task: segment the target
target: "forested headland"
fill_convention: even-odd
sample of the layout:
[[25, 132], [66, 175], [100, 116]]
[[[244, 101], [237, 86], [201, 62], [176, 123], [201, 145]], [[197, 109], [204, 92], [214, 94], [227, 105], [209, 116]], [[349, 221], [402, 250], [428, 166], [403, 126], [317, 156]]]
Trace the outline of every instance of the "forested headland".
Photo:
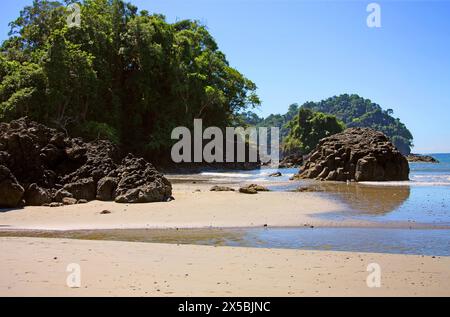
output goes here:
[[205, 126], [225, 127], [236, 124], [238, 113], [261, 104], [256, 92], [256, 85], [228, 63], [227, 59], [205, 26], [196, 21], [184, 20], [169, 24], [163, 15], [140, 11], [134, 5], [118, 0], [84, 0], [81, 5], [81, 26], [69, 27], [67, 5], [75, 1], [58, 2], [54, 1], [35, 0], [32, 5], [23, 9], [17, 19], [10, 23], [11, 30], [9, 39], [2, 44], [0, 58], [0, 121], [8, 121], [26, 116], [74, 136], [80, 136], [88, 140], [107, 138], [125, 149], [145, 156], [153, 162], [170, 159], [171, 131], [178, 126], [192, 127], [194, 118], [202, 118]]
[[281, 129], [281, 144], [285, 152], [300, 152], [307, 155], [317, 144], [320, 139], [342, 131], [346, 128], [361, 127], [371, 128], [387, 135], [400, 152], [405, 155], [410, 154], [413, 143], [413, 136], [406, 126], [399, 119], [394, 117], [392, 108], [384, 110], [381, 106], [369, 100], [354, 94], [343, 94], [317, 102], [307, 102], [299, 106], [295, 104], [291, 105], [287, 113], [283, 115], [273, 115], [263, 118], [251, 111], [246, 112], [242, 119], [251, 125], [262, 126], [270, 125], [277, 126]]

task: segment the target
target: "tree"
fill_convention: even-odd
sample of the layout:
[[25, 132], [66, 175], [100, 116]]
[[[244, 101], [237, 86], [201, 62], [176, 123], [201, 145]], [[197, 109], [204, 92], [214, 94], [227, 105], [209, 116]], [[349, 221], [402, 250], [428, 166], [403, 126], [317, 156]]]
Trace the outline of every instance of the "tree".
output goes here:
[[382, 132], [388, 136], [396, 147], [404, 154], [409, 154], [413, 145], [413, 137], [411, 133], [406, 127], [398, 118], [394, 118], [392, 109], [383, 110], [380, 105], [354, 94], [352, 95], [344, 94], [339, 96], [335, 96], [319, 102], [308, 102], [301, 106], [309, 109], [334, 115], [345, 123], [349, 127], [368, 127]]
[[125, 151], [136, 152], [154, 160], [164, 161], [170, 154], [172, 128], [179, 126], [192, 127], [194, 118], [202, 118], [206, 125], [223, 127], [235, 124], [238, 120], [239, 114], [260, 104], [255, 84], [230, 65], [205, 26], [196, 21], [185, 20], [170, 24], [163, 15], [140, 11], [132, 4], [117, 0], [86, 0], [81, 3], [81, 26], [68, 28], [66, 5], [75, 1], [67, 0], [64, 4], [56, 1], [34, 0], [33, 4], [24, 8], [21, 12], [20, 17], [11, 23], [10, 38], [2, 44], [0, 54], [0, 120], [10, 120], [26, 115], [38, 121], [89, 139], [106, 137], [122, 146]]
[[315, 112], [307, 108], [301, 107], [297, 115], [288, 125], [290, 131], [283, 144], [283, 148], [285, 152], [295, 152], [299, 151], [304, 154], [310, 153], [318, 144], [321, 139], [337, 133], [341, 132], [345, 129], [345, 125], [342, 121], [338, 120], [335, 116], [319, 112]]

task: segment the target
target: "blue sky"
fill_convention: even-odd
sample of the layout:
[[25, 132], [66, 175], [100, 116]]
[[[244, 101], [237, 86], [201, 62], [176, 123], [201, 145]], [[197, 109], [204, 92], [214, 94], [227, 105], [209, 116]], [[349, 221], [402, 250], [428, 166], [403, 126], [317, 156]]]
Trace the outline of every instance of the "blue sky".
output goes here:
[[[342, 93], [356, 93], [394, 111], [394, 115], [400, 118], [414, 134], [415, 152], [450, 152], [450, 1], [377, 1], [381, 6], [381, 28], [368, 28], [366, 24], [368, 1], [261, 0], [132, 0], [139, 8], [166, 15], [169, 21], [188, 18], [197, 19], [205, 23], [232, 65], [257, 84], [259, 95], [263, 102], [261, 109], [257, 111], [260, 115], [286, 112], [288, 105], [295, 102], [316, 101]], [[21, 8], [32, 0], [15, 0], [2, 3], [0, 15], [0, 40], [6, 39], [8, 30], [8, 22], [17, 17]]]

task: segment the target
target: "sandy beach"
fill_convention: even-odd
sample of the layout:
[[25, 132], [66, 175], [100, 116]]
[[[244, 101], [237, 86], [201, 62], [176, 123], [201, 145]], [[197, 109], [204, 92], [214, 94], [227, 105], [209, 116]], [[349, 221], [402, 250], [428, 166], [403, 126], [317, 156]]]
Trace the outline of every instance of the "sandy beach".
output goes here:
[[[106, 202], [94, 201], [87, 204], [65, 206], [57, 208], [45, 207], [27, 207], [4, 212], [0, 212], [0, 230], [82, 230], [105, 229], [163, 229], [186, 228], [239, 228], [268, 226], [273, 227], [302, 227], [306, 226], [323, 227], [377, 227], [418, 228], [439, 227], [435, 225], [425, 225], [418, 223], [390, 222], [381, 224], [367, 220], [345, 219], [336, 220], [325, 218], [315, 217], [320, 214], [341, 211], [349, 208], [335, 200], [325, 198], [313, 193], [271, 192], [262, 192], [256, 195], [247, 195], [234, 192], [210, 192], [211, 184], [189, 184], [183, 183], [174, 185], [174, 196], [176, 200], [169, 203], [131, 204], [119, 204], [112, 202]], [[109, 214], [100, 214], [107, 210]]]
[[[334, 202], [320, 198], [310, 193], [288, 193], [276, 192], [260, 193], [256, 195], [248, 195], [231, 192], [209, 192], [204, 185], [200, 192], [196, 191], [198, 187], [190, 185], [182, 187], [174, 192], [175, 201], [168, 203], [136, 204], [118, 204], [111, 202], [102, 202], [96, 201], [86, 204], [67, 206], [58, 208], [42, 207], [31, 207], [0, 213], [0, 228], [7, 229], [63, 230], [100, 229], [151, 228], [197, 228], [220, 227], [248, 227], [269, 225], [274, 226], [303, 226], [307, 224], [324, 225], [333, 223], [311, 218], [311, 215], [326, 212], [339, 211], [340, 205]], [[100, 214], [105, 210], [109, 210], [110, 214]]]
[[[1, 237], [0, 242], [0, 296], [418, 296], [450, 296], [450, 287], [444, 281], [450, 280], [450, 257], [300, 250], [220, 247], [153, 243], [13, 237]], [[184, 184], [174, 185], [175, 201], [168, 203], [125, 205], [95, 201], [87, 204], [68, 206], [59, 208], [31, 207], [0, 213], [0, 230], [48, 230], [65, 231], [70, 230], [155, 228], [226, 228], [272, 226], [343, 226], [356, 227], [372, 226], [376, 224], [357, 220], [334, 221], [316, 217], [322, 213], [342, 210], [343, 205], [312, 193], [269, 192], [255, 195], [246, 195], [233, 192], [209, 192], [210, 184]], [[73, 263], [80, 264], [82, 272], [82, 287], [74, 289], [66, 286], [67, 266]], [[365, 280], [369, 274], [367, 268], [370, 263], [377, 263], [381, 267], [382, 284], [380, 288], [369, 288]], [[100, 214], [107, 209], [111, 214]], [[386, 228], [393, 224], [385, 223]]]
[[[436, 296], [449, 296], [450, 288], [447, 282], [450, 278], [450, 258], [360, 253], [301, 251], [297, 250], [260, 249], [194, 246], [117, 242], [26, 238], [0, 238], [2, 257], [0, 264], [0, 296], [229, 296]], [[381, 288], [368, 288], [366, 281], [368, 275], [367, 266], [371, 263], [379, 263], [381, 270]], [[65, 283], [70, 273], [66, 272], [67, 266], [73, 263], [79, 264], [81, 269], [81, 288], [69, 288]]]

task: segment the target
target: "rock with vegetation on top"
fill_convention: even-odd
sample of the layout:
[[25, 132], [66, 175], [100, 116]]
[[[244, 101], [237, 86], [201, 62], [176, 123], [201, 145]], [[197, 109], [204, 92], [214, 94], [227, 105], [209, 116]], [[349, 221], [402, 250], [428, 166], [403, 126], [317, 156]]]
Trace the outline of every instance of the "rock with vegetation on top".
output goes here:
[[301, 170], [297, 178], [325, 180], [328, 181], [399, 181], [408, 180], [409, 170], [409, 166], [406, 159], [395, 147], [383, 133], [367, 128], [350, 128], [341, 133], [322, 139]]

